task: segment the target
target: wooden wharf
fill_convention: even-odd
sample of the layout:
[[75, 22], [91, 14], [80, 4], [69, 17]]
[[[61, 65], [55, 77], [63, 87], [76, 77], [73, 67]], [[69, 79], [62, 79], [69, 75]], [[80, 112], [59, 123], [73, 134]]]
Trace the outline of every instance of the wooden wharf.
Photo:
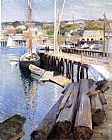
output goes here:
[[[79, 54], [83, 54], [84, 56], [88, 56], [99, 57], [103, 57], [103, 52], [100, 50], [94, 50], [88, 49], [74, 48], [64, 48], [63, 47], [62, 52], [68, 53]], [[107, 55], [105, 52], [105, 57]]]
[[[80, 79], [87, 78], [88, 80], [88, 65], [90, 64], [99, 65], [103, 65], [105, 68], [112, 69], [112, 60], [108, 58], [103, 57], [98, 55], [97, 57], [95, 56], [85, 56], [82, 54], [77, 54], [71, 53], [61, 52], [58, 54], [54, 54], [54, 52], [52, 51], [46, 51], [40, 54], [41, 58], [41, 67], [44, 69], [56, 71], [63, 76], [65, 76], [67, 78], [72, 80], [72, 82], [77, 81], [77, 83]], [[74, 69], [74, 65], [76, 65], [77, 69], [76, 67], [77, 70]], [[75, 71], [75, 76], [77, 77], [74, 77], [74, 73]]]

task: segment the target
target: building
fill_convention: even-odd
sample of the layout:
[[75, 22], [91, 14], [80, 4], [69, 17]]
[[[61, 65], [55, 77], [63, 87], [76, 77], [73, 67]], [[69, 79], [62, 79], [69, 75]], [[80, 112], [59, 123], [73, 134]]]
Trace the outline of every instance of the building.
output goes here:
[[8, 35], [15, 35], [17, 33], [15, 28], [12, 28], [8, 29]]
[[104, 37], [104, 35], [103, 31], [99, 30], [84, 30], [83, 37], [79, 40], [90, 41], [103, 41], [104, 39], [103, 35]]
[[18, 29], [26, 30], [26, 26], [22, 25], [20, 25], [15, 28]]

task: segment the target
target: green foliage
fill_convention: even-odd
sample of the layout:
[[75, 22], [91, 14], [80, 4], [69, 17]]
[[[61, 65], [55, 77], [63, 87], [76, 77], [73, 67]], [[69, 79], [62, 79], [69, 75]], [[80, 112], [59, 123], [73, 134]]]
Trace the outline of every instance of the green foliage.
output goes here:
[[45, 31], [47, 31], [47, 35], [50, 36], [52, 36], [54, 33], [54, 28], [50, 28]]
[[41, 22], [35, 22], [35, 26], [41, 26], [42, 28], [43, 24], [42, 22]]
[[16, 21], [12, 23], [12, 26], [15, 28], [20, 25], [22, 24], [18, 21]]
[[22, 34], [23, 32], [24, 31], [20, 28], [18, 28], [17, 30], [16, 28], [17, 34]]
[[103, 30], [104, 27], [103, 22], [99, 21], [87, 21], [85, 24], [85, 25], [84, 29], [87, 30]]
[[65, 25], [63, 27], [65, 31], [66, 32], [70, 32], [72, 30], [77, 29], [81, 26], [77, 23], [73, 24]]

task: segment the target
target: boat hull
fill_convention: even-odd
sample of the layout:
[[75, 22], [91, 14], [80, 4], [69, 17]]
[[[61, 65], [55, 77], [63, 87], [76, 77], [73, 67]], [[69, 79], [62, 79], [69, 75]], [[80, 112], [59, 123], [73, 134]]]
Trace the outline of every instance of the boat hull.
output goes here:
[[25, 71], [23, 72], [29, 71], [30, 73], [29, 66], [30, 64], [37, 65], [35, 66], [40, 66], [40, 60], [31, 60], [33, 61], [29, 60], [31, 61], [19, 61], [19, 64], [20, 70]]

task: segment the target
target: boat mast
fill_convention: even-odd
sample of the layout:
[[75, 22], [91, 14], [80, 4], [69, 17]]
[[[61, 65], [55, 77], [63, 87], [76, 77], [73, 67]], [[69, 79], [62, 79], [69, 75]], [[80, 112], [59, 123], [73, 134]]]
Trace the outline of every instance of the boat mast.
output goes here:
[[57, 0], [54, 0], [54, 54], [58, 53], [57, 52]]
[[28, 0], [28, 27], [29, 33], [28, 31], [29, 35], [29, 54], [33, 53], [32, 52], [32, 39], [31, 26], [31, 21], [32, 11], [31, 4], [31, 0]]
[[1, 46], [1, 0], [0, 2], [0, 48]]

